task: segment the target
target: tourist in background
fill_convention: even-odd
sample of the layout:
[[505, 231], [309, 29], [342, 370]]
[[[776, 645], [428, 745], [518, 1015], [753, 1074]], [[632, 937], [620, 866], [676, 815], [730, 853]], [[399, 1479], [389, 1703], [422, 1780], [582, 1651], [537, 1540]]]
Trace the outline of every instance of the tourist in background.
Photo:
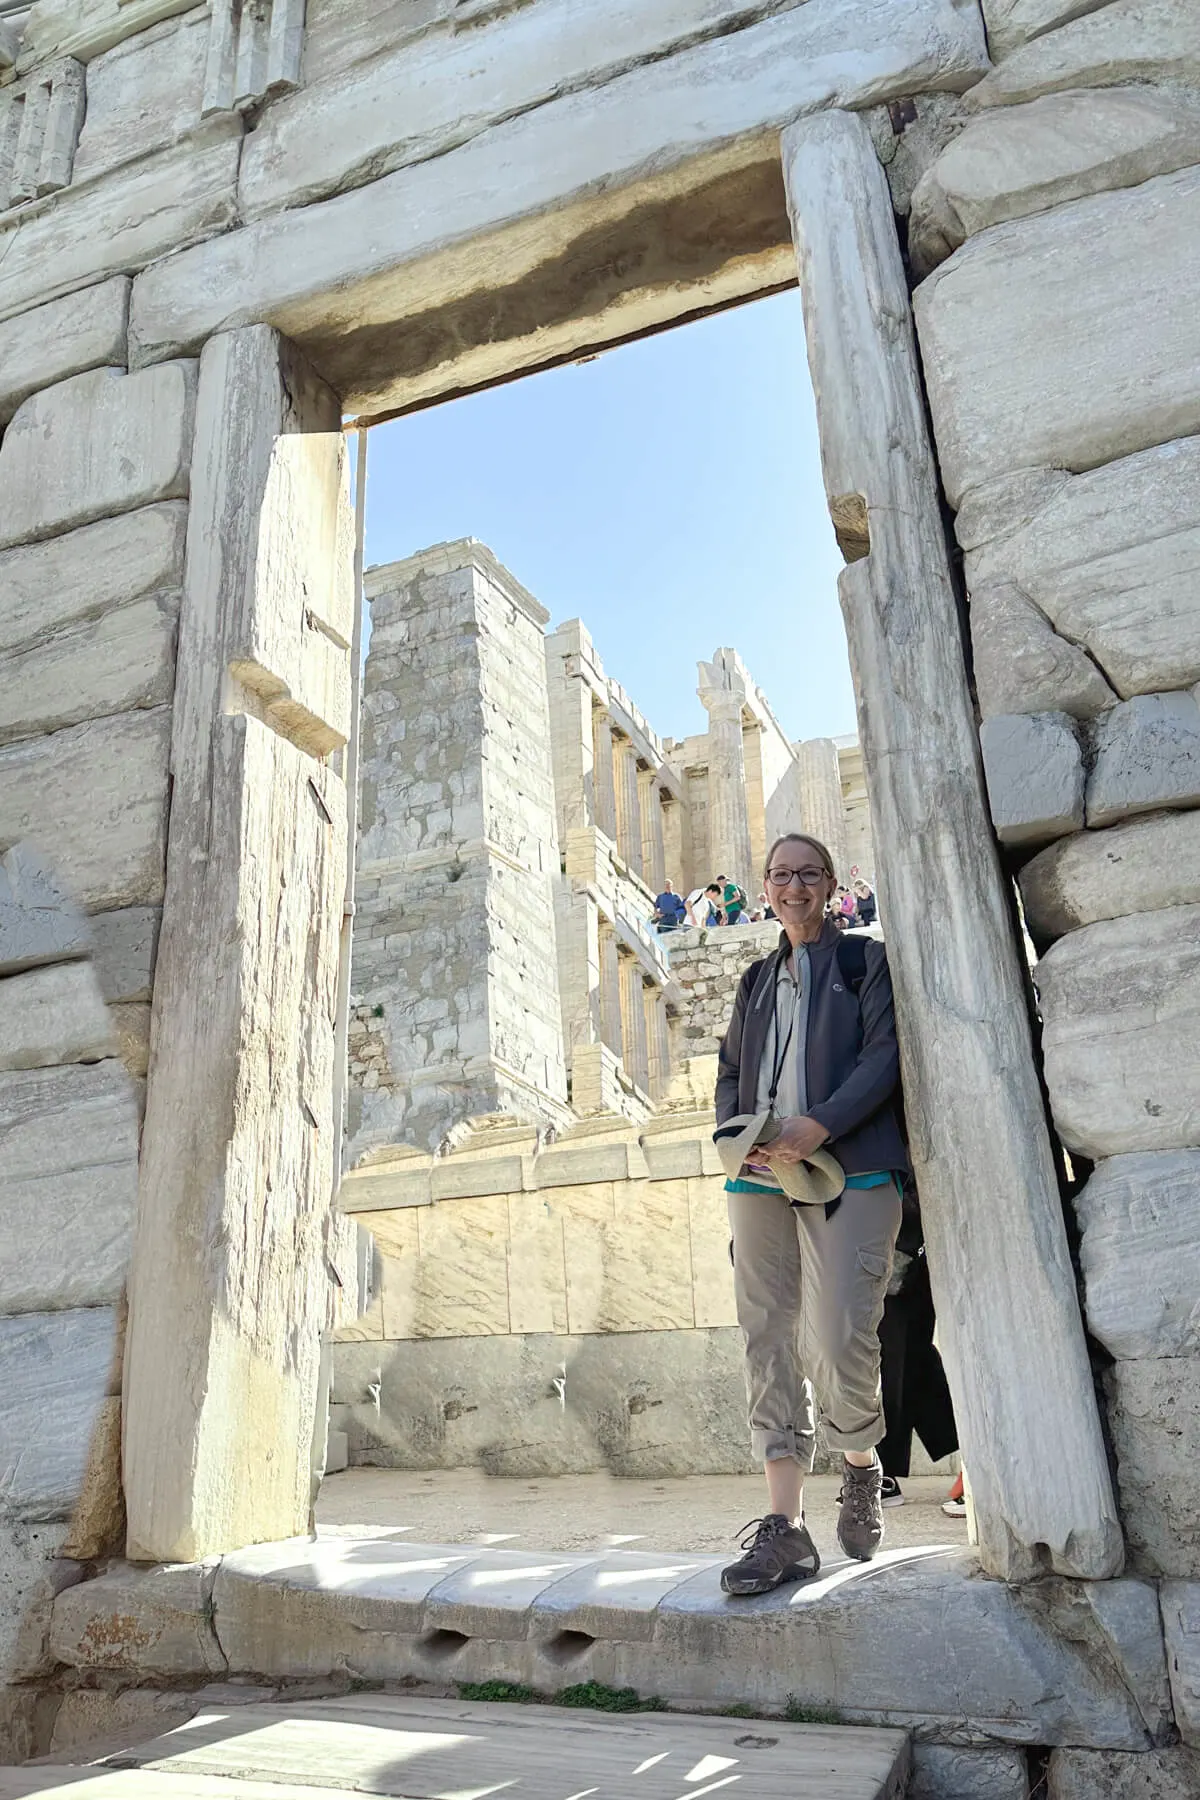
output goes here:
[[747, 897], [744, 889], [729, 876], [723, 875], [718, 877], [721, 896], [721, 908], [724, 924], [733, 925], [741, 922], [747, 907]]
[[877, 904], [873, 890], [867, 881], [860, 879], [853, 885], [857, 906], [858, 923], [867, 928], [877, 921]]
[[674, 891], [671, 879], [667, 878], [664, 882], [663, 891], [656, 896], [653, 922], [660, 934], [680, 929], [686, 921], [686, 908], [684, 900]]
[[766, 892], [783, 928], [778, 949], [743, 974], [719, 1058], [714, 1139], [726, 1170], [737, 1313], [744, 1339], [751, 1439], [766, 1476], [769, 1510], [743, 1542], [744, 1555], [722, 1572], [722, 1586], [731, 1595], [757, 1594], [817, 1572], [820, 1557], [803, 1521], [803, 1483], [815, 1452], [814, 1389], [829, 1444], [844, 1460], [837, 1536], [846, 1555], [868, 1561], [883, 1537], [882, 1471], [875, 1448], [884, 1435], [878, 1331], [901, 1217], [901, 1181], [909, 1166], [899, 1113], [899, 1063], [891, 985], [884, 946], [871, 938], [844, 938], [825, 913], [837, 886], [830, 852], [808, 835], [788, 834], [773, 845], [767, 861]]

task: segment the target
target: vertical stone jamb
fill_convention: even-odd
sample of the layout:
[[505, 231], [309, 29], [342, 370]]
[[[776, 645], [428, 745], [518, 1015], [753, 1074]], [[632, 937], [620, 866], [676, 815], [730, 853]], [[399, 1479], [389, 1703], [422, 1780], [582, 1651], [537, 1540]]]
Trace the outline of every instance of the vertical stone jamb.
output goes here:
[[155, 979], [149, 1079], [125, 1366], [124, 1474], [131, 1558], [176, 1562], [306, 1530], [322, 1333], [331, 1315], [325, 1244], [333, 1166], [332, 1118], [335, 994], [348, 813], [342, 782], [320, 757], [346, 740], [349, 726], [349, 643], [354, 605], [353, 522], [339, 400], [277, 332], [260, 325], [214, 337], [201, 356], [172, 743], [173, 786], [165, 900]]
[[1019, 1581], [1046, 1571], [1101, 1580], [1120, 1572], [1123, 1551], [1033, 1053], [1020, 963], [988, 815], [914, 347], [909, 298], [888, 189], [862, 118], [836, 110], [796, 123], [782, 135], [783, 168], [797, 255], [827, 494], [850, 561], [840, 581], [850, 647], [902, 1041], [906, 1102], [942, 1340], [976, 1510], [981, 1558], [988, 1574]]

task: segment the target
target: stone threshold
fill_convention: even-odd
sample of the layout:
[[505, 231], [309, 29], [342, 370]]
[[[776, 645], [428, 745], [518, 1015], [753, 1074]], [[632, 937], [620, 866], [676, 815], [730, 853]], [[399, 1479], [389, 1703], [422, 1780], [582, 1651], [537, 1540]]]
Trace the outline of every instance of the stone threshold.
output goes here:
[[812, 1580], [754, 1600], [731, 1601], [719, 1591], [720, 1557], [640, 1551], [565, 1553], [414, 1543], [397, 1530], [331, 1534], [244, 1549], [206, 1563], [141, 1567], [120, 1563], [57, 1598], [52, 1621], [51, 1654], [83, 1677], [147, 1682], [228, 1676], [280, 1682], [331, 1679], [366, 1685], [518, 1682], [547, 1699], [576, 1684], [597, 1682], [681, 1709], [718, 1710], [738, 1704], [765, 1715], [803, 1708], [840, 1723], [897, 1727], [928, 1741], [966, 1745], [1005, 1743], [1141, 1751], [1170, 1740], [1173, 1727], [1157, 1591], [1135, 1577], [1097, 1584], [1052, 1578], [1017, 1588], [982, 1578], [973, 1553], [938, 1546], [884, 1551], [871, 1565], [832, 1561]]

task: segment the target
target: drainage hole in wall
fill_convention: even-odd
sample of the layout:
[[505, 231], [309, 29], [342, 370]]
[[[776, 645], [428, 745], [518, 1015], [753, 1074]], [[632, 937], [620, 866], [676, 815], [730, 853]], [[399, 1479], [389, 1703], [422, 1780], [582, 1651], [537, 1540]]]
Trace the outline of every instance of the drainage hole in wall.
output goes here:
[[458, 1631], [450, 1629], [437, 1629], [426, 1635], [421, 1641], [420, 1649], [435, 1661], [446, 1661], [457, 1655], [470, 1641], [469, 1636]]
[[568, 1629], [558, 1633], [543, 1645], [544, 1654], [552, 1661], [560, 1665], [573, 1663], [586, 1654], [596, 1640], [592, 1635], [582, 1631]]

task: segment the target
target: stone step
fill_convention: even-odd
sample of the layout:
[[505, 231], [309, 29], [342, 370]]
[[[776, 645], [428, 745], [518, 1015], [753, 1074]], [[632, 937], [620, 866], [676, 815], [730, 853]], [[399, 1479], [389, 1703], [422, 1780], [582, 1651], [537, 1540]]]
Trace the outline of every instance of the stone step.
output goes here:
[[654, 1714], [621, 1715], [509, 1704], [478, 1704], [381, 1695], [362, 1695], [334, 1701], [210, 1710], [174, 1731], [89, 1768], [29, 1768], [0, 1771], [0, 1800], [69, 1792], [73, 1800], [310, 1800], [347, 1791], [415, 1800], [477, 1800], [509, 1790], [516, 1800], [578, 1800], [600, 1794], [607, 1800], [696, 1800], [719, 1789], [753, 1794], [755, 1800], [797, 1800], [808, 1794], [827, 1800], [902, 1800], [911, 1766], [908, 1734], [900, 1730], [792, 1724], [765, 1720]]

